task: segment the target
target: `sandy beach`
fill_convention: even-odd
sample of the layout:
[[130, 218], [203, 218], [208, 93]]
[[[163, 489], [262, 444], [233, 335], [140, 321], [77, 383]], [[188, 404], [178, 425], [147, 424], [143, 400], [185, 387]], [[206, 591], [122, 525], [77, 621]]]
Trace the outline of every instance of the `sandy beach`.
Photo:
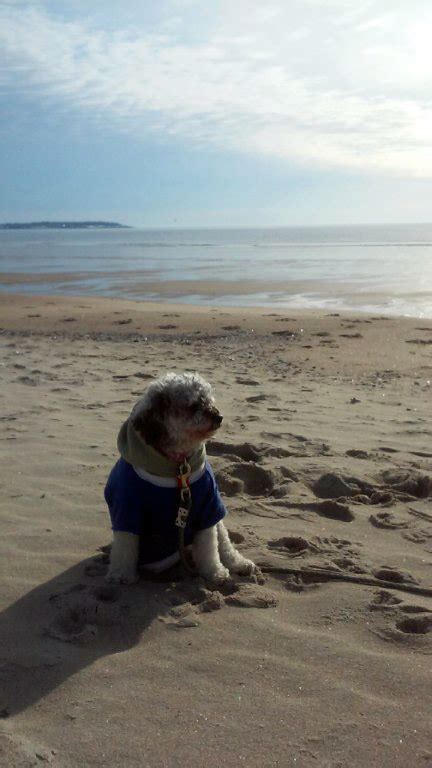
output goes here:
[[[23, 768], [46, 764], [60, 767], [193, 768], [246, 767], [349, 768], [432, 766], [432, 578], [431, 443], [432, 321], [348, 314], [192, 307], [111, 299], [3, 295], [0, 301], [1, 357], [1, 546], [0, 753], [6, 768]], [[229, 512], [227, 527], [240, 550], [262, 567], [266, 582], [261, 585], [240, 578], [230, 589], [218, 591], [177, 569], [163, 577], [150, 577], [129, 588], [105, 586], [110, 525], [102, 493], [106, 477], [115, 460], [117, 431], [150, 380], [167, 371], [196, 370], [212, 383], [225, 422], [207, 449]]]

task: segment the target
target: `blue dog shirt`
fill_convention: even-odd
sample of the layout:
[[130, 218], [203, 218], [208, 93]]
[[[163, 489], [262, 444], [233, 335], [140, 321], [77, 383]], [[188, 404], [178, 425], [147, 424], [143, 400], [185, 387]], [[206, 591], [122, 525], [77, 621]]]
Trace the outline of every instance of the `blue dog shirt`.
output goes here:
[[[131, 464], [120, 458], [111, 471], [105, 489], [105, 499], [108, 505], [113, 531], [129, 532], [140, 536], [140, 547], [139, 560], [140, 564], [152, 563], [162, 560], [178, 551], [179, 531], [175, 523], [180, 502], [180, 494], [178, 488], [170, 487], [161, 487], [140, 476]], [[185, 545], [191, 544], [196, 532], [213, 526], [227, 514], [210, 464], [206, 461], [202, 475], [190, 485], [192, 504], [185, 530]]]

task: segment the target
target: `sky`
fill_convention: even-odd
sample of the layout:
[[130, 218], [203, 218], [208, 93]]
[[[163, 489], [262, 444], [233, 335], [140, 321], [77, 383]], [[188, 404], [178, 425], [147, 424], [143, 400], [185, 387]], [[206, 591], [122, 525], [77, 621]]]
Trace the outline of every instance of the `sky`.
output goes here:
[[104, 219], [145, 227], [283, 226], [432, 221], [432, 5], [430, 0], [225, 0], [41, 0], [0, 2], [0, 221]]

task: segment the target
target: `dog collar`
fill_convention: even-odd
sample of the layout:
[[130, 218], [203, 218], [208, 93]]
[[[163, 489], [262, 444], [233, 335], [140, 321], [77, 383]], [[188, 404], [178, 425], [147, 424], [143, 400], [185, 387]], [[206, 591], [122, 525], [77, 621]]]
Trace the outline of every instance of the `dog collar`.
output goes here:
[[[140, 478], [149, 482], [156, 486], [166, 488], [180, 488], [178, 477], [164, 477], [150, 473], [144, 469], [133, 465], [133, 469]], [[205, 470], [205, 463], [204, 461], [200, 467], [190, 474], [189, 479], [189, 486], [201, 478]]]

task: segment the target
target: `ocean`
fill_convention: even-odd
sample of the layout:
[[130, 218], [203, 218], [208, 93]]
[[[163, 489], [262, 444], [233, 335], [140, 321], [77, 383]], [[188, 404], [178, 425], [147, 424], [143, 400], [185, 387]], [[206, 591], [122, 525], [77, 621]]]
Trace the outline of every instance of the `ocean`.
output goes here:
[[156, 301], [163, 300], [203, 305], [275, 307], [281, 309], [321, 309], [331, 311], [351, 311], [432, 318], [432, 224], [402, 225], [303, 227], [254, 229], [206, 229], [0, 230], [0, 291], [40, 294], [104, 296]]

